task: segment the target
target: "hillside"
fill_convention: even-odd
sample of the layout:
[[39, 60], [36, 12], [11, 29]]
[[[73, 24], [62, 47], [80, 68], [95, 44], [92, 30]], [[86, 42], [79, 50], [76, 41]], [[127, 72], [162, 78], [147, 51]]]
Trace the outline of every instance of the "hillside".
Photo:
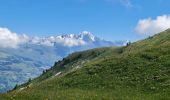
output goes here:
[[56, 62], [54, 66], [50, 69], [46, 71], [39, 77], [27, 83], [20, 86], [16, 87], [16, 89], [10, 92], [5, 94], [1, 94], [0, 97], [3, 100], [13, 99], [16, 100], [53, 100], [112, 100], [144, 100], [142, 99], [151, 100], [166, 100], [170, 99], [170, 36], [170, 29], [163, 32], [147, 39], [130, 44], [124, 47], [110, 48], [106, 48], [94, 49], [81, 52], [74, 53], [63, 59], [62, 61]]

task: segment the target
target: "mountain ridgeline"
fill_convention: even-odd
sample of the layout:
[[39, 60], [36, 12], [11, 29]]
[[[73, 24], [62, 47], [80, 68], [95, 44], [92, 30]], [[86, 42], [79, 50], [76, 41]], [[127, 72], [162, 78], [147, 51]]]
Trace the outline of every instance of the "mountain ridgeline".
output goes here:
[[113, 100], [144, 100], [142, 99], [151, 100], [166, 100], [170, 99], [170, 30], [167, 30], [152, 37], [148, 37], [147, 39], [143, 40], [133, 43], [128, 44], [127, 46], [119, 47], [109, 47], [105, 48], [93, 49], [85, 51], [73, 53], [68, 56], [62, 60], [55, 63], [53, 67], [48, 70], [44, 71], [41, 76], [30, 81], [17, 87], [13, 90], [7, 93], [0, 95], [0, 97], [4, 100], [12, 99], [17, 100], [39, 100], [37, 99], [44, 100], [42, 99], [51, 100]]

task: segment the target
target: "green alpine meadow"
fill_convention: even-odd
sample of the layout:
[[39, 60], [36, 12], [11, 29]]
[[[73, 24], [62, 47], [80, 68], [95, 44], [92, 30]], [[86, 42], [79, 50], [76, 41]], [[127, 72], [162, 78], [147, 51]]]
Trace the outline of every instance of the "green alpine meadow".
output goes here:
[[148, 36], [146, 39], [135, 42], [127, 42], [126, 46], [112, 47], [105, 47], [93, 49], [88, 50], [79, 52], [75, 52], [66, 57], [59, 61], [55, 62], [54, 66], [49, 69], [43, 71], [42, 75], [38, 77], [33, 79], [29, 79], [26, 83], [19, 85], [15, 85], [14, 89], [0, 95], [0, 100], [170, 100], [170, 29], [166, 30], [153, 36]]

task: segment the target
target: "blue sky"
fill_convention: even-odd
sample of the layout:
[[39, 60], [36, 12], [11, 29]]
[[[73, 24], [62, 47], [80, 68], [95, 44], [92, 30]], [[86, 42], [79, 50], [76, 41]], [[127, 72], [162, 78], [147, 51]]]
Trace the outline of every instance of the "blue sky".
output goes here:
[[[0, 0], [0, 27], [5, 27], [14, 32], [21, 34], [25, 33], [30, 36], [41, 36], [58, 35], [62, 33], [65, 34], [74, 33], [78, 33], [85, 30], [89, 31], [98, 36], [107, 40], [112, 40], [110, 41], [119, 40], [129, 40], [133, 41], [136, 40], [141, 39], [147, 36], [149, 34], [142, 34], [145, 33], [149, 33], [154, 34], [170, 26], [168, 23], [170, 18], [169, 13], [170, 15], [170, 0]], [[163, 23], [166, 21], [167, 26], [161, 26], [159, 22]], [[144, 29], [142, 28], [149, 24], [150, 26]], [[159, 21], [162, 17], [163, 21]], [[155, 25], [154, 28], [151, 25]], [[138, 29], [136, 32], [136, 27]], [[155, 30], [155, 28], [160, 30]]]

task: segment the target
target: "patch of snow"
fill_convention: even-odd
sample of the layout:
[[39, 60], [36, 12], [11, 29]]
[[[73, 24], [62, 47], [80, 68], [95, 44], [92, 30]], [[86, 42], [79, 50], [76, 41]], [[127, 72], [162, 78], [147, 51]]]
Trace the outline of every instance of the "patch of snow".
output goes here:
[[61, 72], [58, 72], [58, 73], [54, 75], [57, 76], [61, 74]]
[[24, 88], [20, 88], [19, 91], [21, 91], [25, 89], [27, 87], [22, 87]]

